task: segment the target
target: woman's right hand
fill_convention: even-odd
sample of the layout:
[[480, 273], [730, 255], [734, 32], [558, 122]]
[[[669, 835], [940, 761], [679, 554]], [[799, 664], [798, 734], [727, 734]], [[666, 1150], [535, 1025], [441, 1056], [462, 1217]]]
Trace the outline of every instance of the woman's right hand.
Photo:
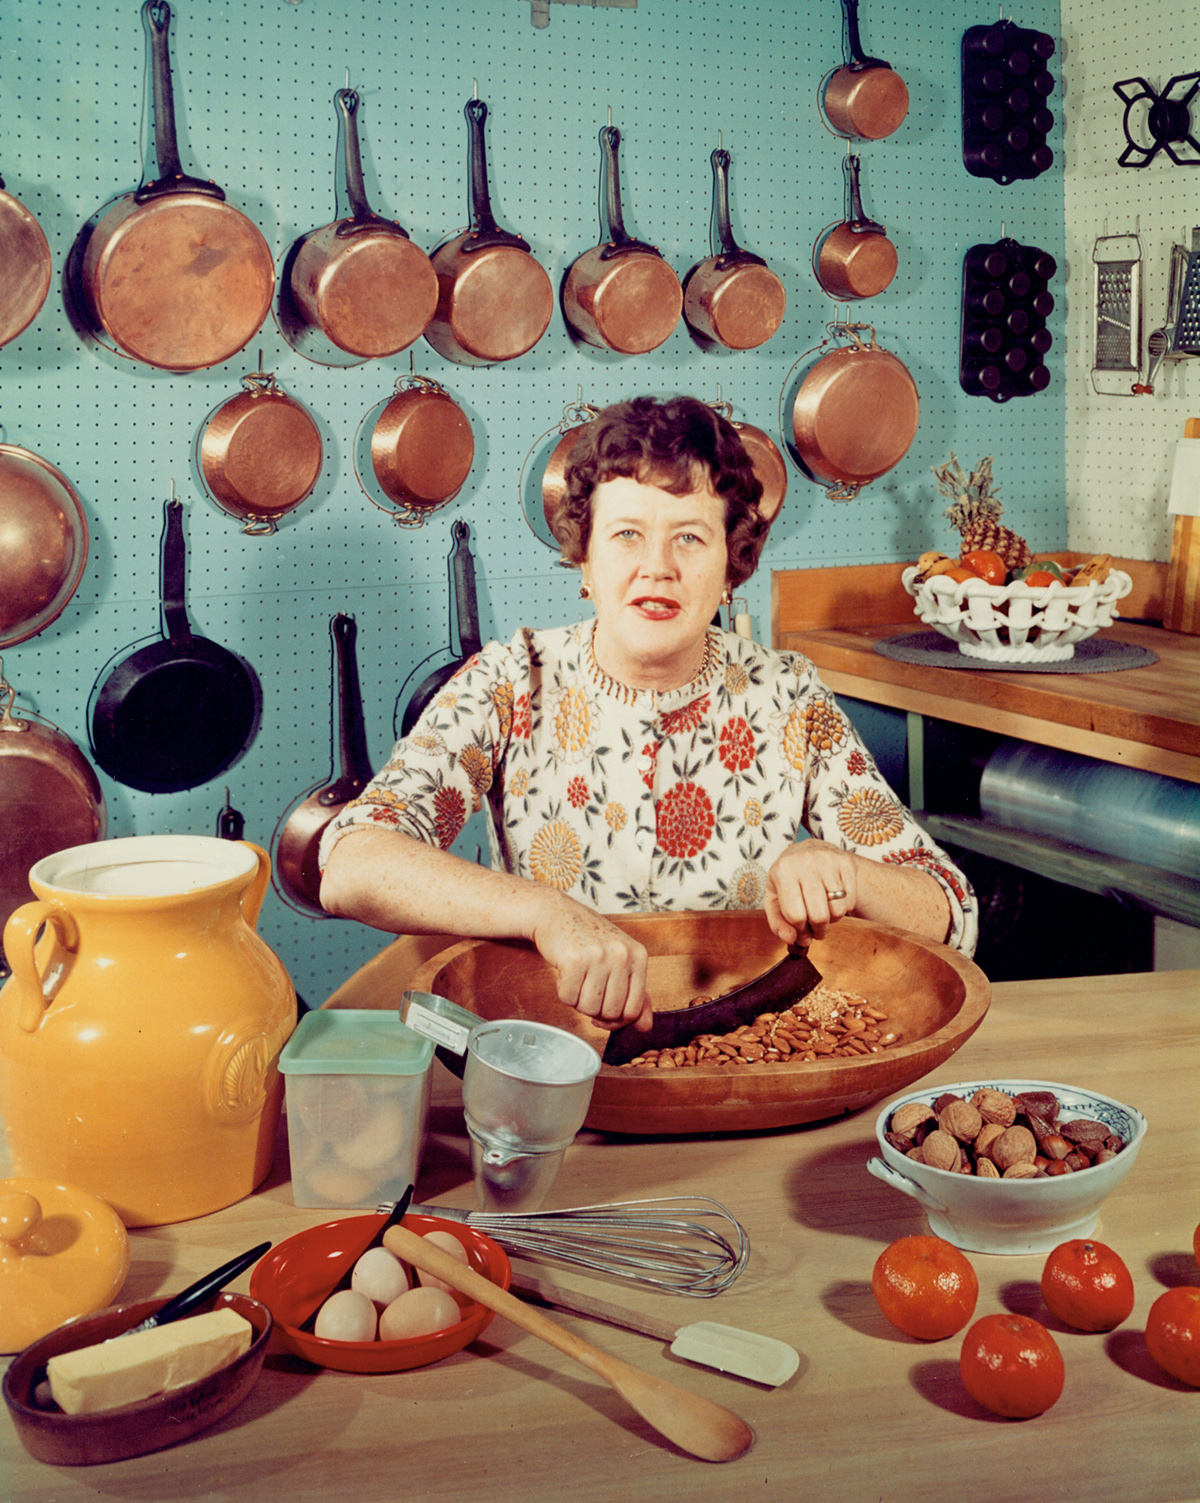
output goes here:
[[568, 898], [549, 907], [544, 916], [539, 916], [530, 935], [539, 952], [558, 976], [558, 999], [609, 1029], [634, 1023], [644, 1031], [652, 1024], [652, 1006], [646, 993], [647, 953], [642, 945], [599, 914]]

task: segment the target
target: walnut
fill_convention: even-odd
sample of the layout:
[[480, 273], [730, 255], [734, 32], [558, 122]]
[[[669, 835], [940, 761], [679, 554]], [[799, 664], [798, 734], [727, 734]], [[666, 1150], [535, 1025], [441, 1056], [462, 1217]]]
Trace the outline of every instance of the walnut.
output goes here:
[[942, 1131], [947, 1132], [961, 1142], [973, 1142], [982, 1128], [983, 1123], [978, 1111], [966, 1101], [956, 1100], [950, 1103], [938, 1115], [938, 1126]]
[[938, 1129], [928, 1135], [921, 1146], [922, 1158], [927, 1165], [952, 1172], [956, 1172], [959, 1166], [961, 1152], [958, 1140], [947, 1132]]
[[969, 1102], [979, 1113], [985, 1123], [999, 1124], [1003, 1127], [1011, 1126], [1015, 1121], [1017, 1113], [1016, 1103], [1012, 1097], [1000, 1091], [985, 1087], [976, 1092]]
[[1002, 1136], [1007, 1129], [999, 1123], [984, 1122], [974, 1142], [975, 1153], [978, 1160], [990, 1160], [992, 1146], [996, 1140]]
[[1033, 1169], [1033, 1162], [1037, 1154], [1037, 1143], [1032, 1132], [1018, 1124], [1008, 1128], [992, 1143], [990, 1157], [1003, 1174], [1016, 1164], [1025, 1163]]
[[891, 1131], [905, 1137], [912, 1138], [916, 1129], [921, 1122], [934, 1120], [935, 1115], [931, 1107], [923, 1103], [913, 1102], [899, 1106], [893, 1113], [889, 1125]]

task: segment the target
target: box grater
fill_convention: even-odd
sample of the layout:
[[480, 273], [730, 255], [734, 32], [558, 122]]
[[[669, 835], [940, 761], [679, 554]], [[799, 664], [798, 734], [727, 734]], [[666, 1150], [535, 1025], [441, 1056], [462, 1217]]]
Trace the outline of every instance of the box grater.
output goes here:
[[1183, 278], [1171, 342], [1171, 354], [1175, 357], [1200, 355], [1200, 227], [1194, 227], [1192, 233], [1192, 246]]
[[1119, 396], [1133, 395], [1136, 378], [1140, 375], [1142, 335], [1141, 247], [1139, 236], [1133, 235], [1099, 236], [1094, 247], [1095, 358], [1092, 373], [1093, 388], [1100, 394]]

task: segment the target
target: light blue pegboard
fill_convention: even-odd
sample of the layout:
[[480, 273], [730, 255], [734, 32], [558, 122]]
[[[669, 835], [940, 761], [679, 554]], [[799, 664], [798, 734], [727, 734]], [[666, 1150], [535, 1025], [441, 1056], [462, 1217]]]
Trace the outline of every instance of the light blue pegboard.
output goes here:
[[[397, 694], [448, 655], [450, 523], [469, 522], [485, 635], [578, 616], [577, 576], [558, 567], [521, 512], [521, 469], [576, 395], [596, 404], [650, 390], [721, 398], [780, 442], [780, 397], [835, 311], [810, 272], [814, 238], [841, 214], [844, 144], [824, 128], [816, 104], [818, 81], [843, 59], [838, 0], [640, 0], [637, 10], [554, 5], [549, 27], [534, 29], [527, 6], [503, 0], [306, 0], [234, 4], [180, 0], [170, 25], [175, 97], [184, 169], [216, 180], [282, 256], [298, 235], [334, 218], [335, 91], [348, 80], [358, 90], [367, 197], [427, 250], [467, 226], [465, 103], [476, 88], [488, 105], [487, 139], [493, 208], [502, 226], [522, 232], [555, 283], [598, 238], [599, 131], [610, 116], [619, 129], [626, 229], [656, 244], [681, 276], [708, 253], [712, 150], [720, 140], [731, 153], [732, 222], [737, 242], [767, 258], [788, 287], [788, 316], [770, 344], [741, 354], [702, 352], [682, 324], [661, 349], [631, 360], [573, 344], [556, 309], [549, 333], [527, 357], [492, 369], [451, 365], [419, 340], [411, 359], [463, 404], [476, 435], [476, 462], [461, 495], [420, 529], [402, 529], [365, 499], [351, 463], [360, 422], [410, 368], [410, 352], [343, 370], [314, 364], [288, 347], [272, 320], [242, 354], [211, 370], [170, 377], [80, 341], [66, 316], [57, 275], [83, 222], [110, 198], [137, 185], [147, 145], [145, 40], [137, 0], [0, 0], [5, 132], [0, 175], [39, 219], [54, 253], [57, 280], [39, 318], [0, 353], [2, 436], [56, 462], [81, 493], [92, 533], [88, 571], [75, 599], [51, 629], [3, 655], [21, 707], [38, 709], [86, 749], [88, 697], [111, 657], [158, 630], [159, 535], [171, 480], [186, 506], [189, 614], [197, 631], [246, 656], [264, 683], [263, 726], [245, 758], [218, 781], [181, 795], [142, 795], [102, 777], [114, 836], [164, 831], [212, 833], [227, 787], [251, 838], [265, 844], [288, 805], [329, 773], [331, 615], [354, 613], [371, 755], [387, 756]], [[857, 308], [912, 371], [922, 398], [920, 432], [906, 460], [850, 504], [835, 504], [796, 470], [758, 574], [743, 590], [759, 638], [768, 636], [771, 569], [906, 559], [951, 540], [929, 468], [953, 448], [967, 463], [992, 452], [1008, 520], [1038, 548], [1061, 546], [1065, 535], [1061, 300], [1054, 316], [1051, 390], [1001, 406], [964, 396], [957, 383], [960, 272], [965, 249], [1006, 233], [1062, 257], [1061, 94], [1054, 95], [1056, 168], [1041, 178], [1003, 188], [968, 175], [961, 163], [958, 63], [962, 29], [994, 18], [994, 8], [948, 0], [919, 7], [875, 0], [863, 15], [864, 44], [899, 69], [913, 98], [907, 122], [888, 140], [861, 144], [865, 206], [898, 245], [901, 269], [889, 290]], [[326, 448], [317, 492], [268, 539], [247, 539], [200, 489], [192, 452], [207, 417], [258, 363], [315, 414]], [[271, 894], [259, 924], [310, 1002], [321, 999], [384, 942], [355, 924], [298, 917]], [[1033, 0], [1015, 21], [1058, 34], [1057, 4]], [[483, 837], [473, 825], [459, 846], [469, 856]]]

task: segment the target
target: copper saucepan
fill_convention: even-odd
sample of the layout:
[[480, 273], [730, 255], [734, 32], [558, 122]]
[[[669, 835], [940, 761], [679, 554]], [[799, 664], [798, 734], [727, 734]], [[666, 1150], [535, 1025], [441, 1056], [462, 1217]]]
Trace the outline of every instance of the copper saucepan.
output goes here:
[[762, 258], [740, 248], [732, 235], [728, 191], [729, 152], [719, 147], [710, 154], [714, 181], [710, 243], [713, 254], [693, 267], [684, 280], [683, 314], [694, 333], [732, 349], [753, 349], [765, 343], [777, 332], [786, 311], [786, 291], [779, 277]]
[[859, 157], [848, 154], [844, 163], [847, 176], [848, 218], [823, 230], [814, 244], [812, 263], [817, 281], [827, 294], [839, 301], [864, 299], [877, 295], [890, 285], [898, 267], [898, 255], [883, 226], [864, 216], [859, 181]]
[[474, 458], [474, 439], [470, 423], [461, 407], [439, 383], [427, 377], [414, 375], [399, 378], [395, 384], [396, 394], [386, 403], [375, 423], [371, 436], [370, 453], [372, 470], [379, 487], [397, 509], [383, 506], [403, 525], [422, 525], [430, 513], [454, 498], [467, 480]]
[[[830, 500], [847, 501], [854, 499], [862, 488], [895, 466], [907, 452], [915, 438], [919, 417], [919, 397], [912, 375], [898, 357], [878, 344], [873, 327], [852, 324], [839, 326], [852, 342], [821, 357], [805, 377], [794, 399], [792, 424], [798, 461], [809, 478], [825, 486]], [[870, 329], [870, 344], [861, 339], [859, 329]]]
[[57, 468], [38, 455], [15, 445], [0, 445], [0, 649], [36, 636], [55, 620], [73, 596], [85, 571], [90, 535], [83, 507], [73, 486]]
[[586, 434], [599, 409], [581, 401], [566, 407], [562, 422], [568, 425], [560, 429], [561, 433], [544, 468], [541, 485], [543, 512], [552, 537], [556, 535], [555, 527], [557, 515], [565, 499], [566, 491], [565, 472], [569, 456], [576, 443]]
[[172, 371], [189, 371], [217, 364], [240, 350], [261, 327], [270, 309], [274, 283], [272, 254], [256, 225], [226, 201], [220, 186], [183, 174], [176, 135], [168, 42], [170, 9], [164, 0], [146, 0], [141, 12], [149, 30], [154, 84], [154, 135], [159, 177], [108, 205], [86, 239], [80, 266], [78, 293], [84, 315], [96, 333], [106, 333], [121, 353], [149, 365]]
[[600, 132], [601, 159], [601, 243], [574, 260], [562, 287], [562, 309], [568, 325], [577, 336], [589, 344], [621, 354], [644, 354], [662, 345], [678, 325], [684, 296], [678, 276], [654, 246], [629, 236], [624, 227], [617, 153], [621, 137], [618, 129], [607, 125]]
[[290, 267], [290, 290], [299, 315], [345, 352], [365, 358], [387, 357], [408, 347], [426, 330], [438, 304], [438, 280], [431, 261], [400, 225], [372, 212], [365, 194], [357, 125], [359, 96], [353, 89], [340, 89], [334, 101], [342, 116], [347, 199], [351, 214], [305, 236]]
[[259, 370], [242, 377], [243, 390], [214, 409], [197, 440], [197, 464], [207, 490], [221, 510], [243, 522], [242, 532], [250, 536], [267, 536], [276, 532], [278, 520], [301, 504], [311, 493], [320, 475], [324, 451], [318, 427], [304, 406], [280, 389], [273, 374], [263, 371]]
[[818, 96], [823, 115], [834, 133], [847, 138], [881, 139], [895, 132], [907, 116], [910, 96], [902, 78], [887, 62], [864, 55], [859, 33], [857, 0], [842, 0], [844, 14], [848, 61], [833, 71], [822, 80]]
[[548, 329], [555, 301], [550, 279], [520, 235], [499, 229], [491, 211], [484, 132], [487, 110], [485, 102], [471, 98], [464, 107], [469, 130], [470, 229], [440, 244], [431, 255], [439, 286], [437, 309], [425, 333], [426, 340], [445, 358], [462, 364], [483, 365], [515, 359], [532, 349]]
[[46, 298], [52, 274], [52, 259], [47, 240], [35, 216], [16, 198], [4, 191], [4, 182], [0, 179], [0, 347], [17, 337], [36, 317]]
[[762, 492], [758, 504], [759, 514], [770, 524], [781, 510], [787, 492], [788, 480], [786, 463], [780, 449], [763, 429], [734, 419], [732, 404], [720, 398], [709, 404], [728, 420], [736, 431], [751, 461], [755, 473], [762, 486]]

